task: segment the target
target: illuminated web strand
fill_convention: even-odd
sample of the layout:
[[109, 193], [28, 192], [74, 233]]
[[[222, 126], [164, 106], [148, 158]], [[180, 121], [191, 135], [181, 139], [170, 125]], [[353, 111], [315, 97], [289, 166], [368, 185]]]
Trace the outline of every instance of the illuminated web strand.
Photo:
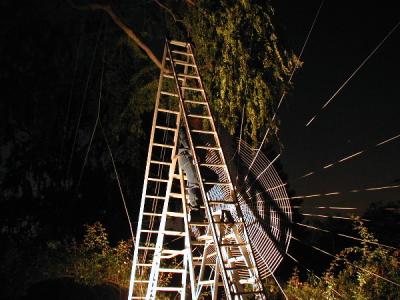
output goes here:
[[300, 215], [312, 217], [323, 218], [341, 219], [346, 220], [354, 221], [354, 217], [359, 217], [361, 221], [368, 222], [372, 221], [371, 220], [362, 218], [359, 216], [350, 217], [336, 216], [331, 216], [318, 214], [304, 213], [299, 213]]
[[389, 37], [397, 28], [400, 24], [400, 22], [398, 22], [389, 32], [383, 39], [373, 50], [362, 62], [353, 72], [342, 84], [336, 91], [325, 103], [322, 107], [319, 112], [318, 112], [306, 123], [305, 127], [308, 127], [327, 106], [339, 93], [347, 84], [354, 76], [366, 63], [375, 53], [383, 44]]
[[317, 209], [323, 209], [338, 210], [357, 210], [360, 208], [350, 207], [327, 207], [321, 206], [319, 207], [314, 207]]
[[[254, 180], [246, 190], [246, 194], [247, 193], [258, 179], [267, 171], [280, 156], [282, 154], [278, 154], [267, 166]], [[247, 177], [247, 175], [245, 178], [246, 181]]]
[[[355, 193], [369, 191], [377, 191], [382, 190], [395, 189], [400, 188], [400, 184], [398, 185], [391, 185], [376, 187], [371, 187], [360, 189], [355, 189], [343, 192], [338, 191], [334, 192], [322, 193], [305, 195], [301, 195], [289, 197], [278, 198], [274, 198], [274, 200], [287, 200], [306, 199], [319, 197], [332, 196], [336, 196], [341, 195], [347, 193]], [[277, 189], [283, 187], [287, 185], [287, 183], [284, 183], [268, 189], [265, 192], [269, 192], [275, 189]], [[253, 199], [258, 196], [264, 193], [264, 190], [263, 191], [257, 193], [253, 196], [247, 198], [249, 199]], [[331, 209], [350, 209], [350, 208], [338, 207], [328, 207]], [[357, 208], [352, 208], [351, 209], [355, 209]]]
[[[290, 258], [296, 263], [307, 271], [307, 272], [311, 273], [320, 280], [322, 281], [323, 279], [317, 275], [311, 270], [306, 267], [302, 264], [297, 259], [287, 252], [285, 254]], [[339, 292], [334, 289], [335, 288], [330, 287], [338, 296], [343, 297]], [[326, 278], [325, 280], [327, 281]]]
[[267, 263], [264, 258], [265, 257], [261, 255], [260, 258], [261, 256], [261, 258], [264, 262], [270, 273], [278, 287], [285, 298], [287, 300], [289, 299], [285, 293], [282, 287], [272, 271], [270, 269]]
[[[108, 140], [105, 133], [104, 129], [102, 125], [101, 119], [100, 118], [99, 123], [100, 127], [107, 147], [113, 167], [115, 176], [117, 181], [118, 188], [120, 193], [124, 208], [128, 223], [132, 239], [133, 245], [135, 248], [135, 239], [133, 231], [133, 228], [131, 220], [126, 203], [125, 197], [122, 188], [119, 175], [116, 166], [113, 154]], [[139, 222], [134, 222], [137, 223]]]
[[[360, 208], [350, 207], [333, 207], [327, 206], [329, 207], [322, 206], [318, 206], [320, 207], [312, 207], [315, 209], [319, 209], [336, 210], [357, 210]], [[294, 205], [290, 207], [294, 209], [299, 209], [303, 207], [298, 205]]]
[[302, 199], [306, 199], [319, 197], [330, 196], [334, 196], [341, 195], [347, 193], [355, 193], [368, 191], [376, 191], [400, 188], [400, 184], [398, 185], [391, 185], [376, 187], [371, 187], [360, 189], [355, 189], [344, 192], [338, 192], [340, 191], [326, 193], [322, 193], [305, 195], [293, 196], [288, 198], [289, 200]]
[[335, 235], [349, 239], [364, 242], [378, 246], [384, 247], [390, 249], [395, 250], [398, 248], [391, 246], [390, 246], [377, 242], [366, 240], [356, 237], [353, 236], [340, 233], [335, 233], [329, 230], [314, 226], [297, 222], [293, 222], [292, 224], [293, 224], [310, 229], [327, 233], [334, 235]]
[[[306, 46], [308, 42], [315, 25], [325, 0], [322, 0], [314, 18], [311, 26], [308, 32], [299, 55], [298, 60], [300, 61]], [[262, 148], [266, 140], [270, 130], [270, 127], [268, 127], [261, 143], [249, 167], [247, 175], [245, 176], [245, 180], [247, 180], [247, 178], [252, 167], [258, 156], [258, 155]], [[279, 101], [278, 104], [277, 108], [273, 115], [272, 120], [273, 122], [275, 119], [278, 111], [286, 95], [286, 92], [283, 92]], [[292, 82], [291, 81], [297, 68], [295, 67], [292, 72], [289, 78], [288, 83], [288, 84]]]
[[299, 239], [293, 236], [292, 235], [292, 239], [296, 240], [298, 242], [322, 253], [336, 259], [340, 259], [344, 261], [346, 263], [367, 273], [383, 280], [392, 284], [400, 287], [400, 283], [396, 282], [392, 280], [370, 271], [351, 262], [344, 258], [341, 258], [337, 255], [332, 254], [329, 252], [320, 248], [303, 242]]
[[[400, 138], [400, 134], [398, 134], [390, 138], [385, 139], [385, 140], [365, 149], [352, 154], [346, 156], [334, 162], [327, 164], [322, 167], [321, 171], [332, 167], [349, 160], [358, 157], [362, 154], [365, 153], [370, 150], [388, 143]], [[293, 180], [295, 181], [308, 177], [317, 173], [317, 169], [313, 171], [309, 172]]]

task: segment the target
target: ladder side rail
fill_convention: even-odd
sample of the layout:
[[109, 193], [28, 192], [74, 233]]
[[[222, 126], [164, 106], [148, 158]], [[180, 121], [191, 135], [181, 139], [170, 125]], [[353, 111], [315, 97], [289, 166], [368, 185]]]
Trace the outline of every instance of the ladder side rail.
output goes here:
[[[157, 286], [159, 275], [159, 271], [165, 233], [165, 228], [167, 217], [167, 213], [169, 204], [169, 200], [173, 182], [173, 180], [177, 163], [176, 150], [177, 152], [178, 136], [179, 128], [181, 120], [182, 110], [180, 109], [176, 119], [176, 130], [174, 134], [173, 142], [174, 146], [172, 149], [171, 157], [172, 163], [169, 170], [169, 180], [167, 184], [166, 191], [166, 196], [164, 201], [162, 214], [159, 227], [159, 232], [158, 234], [154, 252], [152, 266], [149, 278], [149, 282], [147, 292], [146, 299], [155, 299], [157, 291]], [[160, 74], [161, 79], [165, 70], [165, 63], [168, 53], [164, 48], [165, 55], [163, 58], [163, 65], [162, 74]], [[155, 129], [156, 121], [157, 120], [153, 120], [152, 129]], [[172, 62], [170, 61], [170, 62], [172, 66]], [[161, 95], [161, 88], [160, 93]]]
[[[199, 296], [203, 287], [204, 286], [200, 283], [204, 280], [204, 272], [206, 267], [207, 257], [207, 252], [208, 248], [212, 245], [210, 242], [205, 241], [205, 243], [203, 251], [203, 258], [201, 262], [198, 278], [197, 290], [196, 291], [197, 297]], [[209, 230], [208, 228], [207, 232]]]
[[[168, 40], [166, 42], [166, 46], [169, 56], [171, 60], [171, 65], [175, 82], [177, 87], [177, 91], [179, 98], [181, 108], [186, 129], [188, 129], [188, 123], [187, 112], [183, 100], [181, 92], [178, 78], [176, 73], [172, 55], [169, 45]], [[230, 299], [232, 298], [231, 293], [232, 293], [227, 274], [227, 272], [223, 263], [223, 256], [220, 247], [216, 247], [219, 260], [221, 264], [222, 269], [221, 271], [228, 298]], [[217, 230], [214, 223], [210, 221], [212, 217], [211, 209], [206, 200], [206, 195], [203, 184], [200, 184], [200, 188], [202, 196], [205, 201], [204, 202], [209, 219], [215, 242], [217, 243], [216, 237], [218, 236]], [[190, 147], [193, 153], [193, 158], [197, 175], [201, 182], [201, 175], [199, 171], [199, 167], [196, 152], [195, 154], [193, 141], [191, 137], [190, 131], [189, 130], [188, 138]]]
[[195, 296], [195, 289], [196, 291], [195, 282], [195, 278], [193, 262], [192, 248], [190, 238], [190, 232], [188, 218], [187, 210], [185, 186], [184, 181], [184, 177], [182, 169], [179, 166], [180, 186], [182, 193], [182, 205], [184, 217], [184, 225], [186, 234], [185, 239], [185, 251], [187, 252], [186, 257], [187, 263], [187, 267], [189, 274], [191, 294], [192, 300], [196, 299]]
[[138, 255], [140, 243], [141, 231], [143, 219], [143, 214], [146, 200], [147, 184], [151, 161], [152, 153], [152, 149], [151, 145], [154, 143], [155, 128], [158, 112], [158, 107], [160, 102], [160, 98], [163, 78], [163, 73], [164, 73], [167, 51], [168, 50], [164, 49], [162, 62], [162, 66], [159, 79], [159, 83], [156, 98], [155, 109], [153, 115], [152, 127], [151, 132], [149, 144], [149, 150], [147, 158], [145, 173], [145, 181], [143, 185], [141, 201], [138, 224], [137, 227], [135, 248], [134, 251], [130, 283], [128, 294], [128, 299], [132, 299], [134, 288], [134, 283], [136, 279], [136, 272], [138, 259]]
[[[164, 201], [162, 214], [159, 227], [159, 232], [158, 234], [154, 252], [152, 265], [147, 292], [146, 299], [156, 299], [157, 285], [158, 281], [160, 264], [161, 264], [161, 259], [163, 244], [165, 233], [165, 228], [169, 203], [170, 194], [173, 180], [172, 179], [175, 172], [175, 165], [176, 167], [177, 158], [174, 158], [170, 169], [169, 176], [170, 179], [167, 185], [166, 196]], [[174, 142], [176, 146], [178, 136], [177, 131], [174, 137]], [[175, 155], [175, 150], [172, 153], [173, 158]], [[179, 120], [176, 121], [179, 123]]]
[[214, 289], [212, 291], [212, 300], [217, 300], [218, 295], [219, 283], [220, 272], [219, 271], [219, 265], [220, 265], [217, 261], [215, 269], [214, 285]]
[[[186, 272], [189, 272], [190, 284], [191, 296], [193, 300], [196, 299], [195, 295], [196, 285], [194, 269], [193, 263], [193, 259], [190, 235], [190, 230], [189, 226], [187, 206], [185, 184], [184, 176], [183, 172], [178, 163], [179, 168], [179, 172], [180, 186], [182, 194], [182, 206], [184, 217], [184, 225], [186, 234], [185, 237], [185, 249], [186, 253], [185, 256], [186, 260], [184, 261], [185, 267]], [[189, 67], [185, 64], [183, 74], [187, 75]], [[181, 299], [184, 300], [186, 299], [186, 290], [181, 295]], [[182, 85], [186, 85], [187, 78], [185, 76], [182, 81]], [[186, 280], [187, 276], [185, 272], [185, 276], [183, 276], [182, 280]], [[186, 57], [187, 62], [189, 62], [189, 56]], [[173, 64], [172, 58], [170, 55], [171, 64]], [[185, 281], [184, 286], [186, 288], [186, 283]], [[183, 96], [185, 91], [184, 90], [182, 94]], [[179, 89], [179, 86], [176, 88]]]
[[[243, 233], [245, 237], [247, 244], [248, 242], [249, 247], [248, 247], [251, 253], [251, 260], [254, 267], [253, 271], [257, 278], [261, 279], [257, 266], [255, 258], [253, 249], [252, 249], [249, 237], [246, 226], [244, 222], [243, 214], [240, 205], [236, 205], [236, 209], [238, 213], [239, 219], [243, 225]], [[226, 175], [230, 183], [230, 187], [236, 202], [237, 202], [235, 189], [234, 189], [231, 178], [230, 173], [227, 167], [225, 156], [222, 148], [220, 144], [219, 138], [215, 138], [217, 146], [221, 149], [221, 154], [220, 152], [222, 162], [225, 166]], [[205, 91], [198, 68], [196, 68], [197, 75], [200, 79], [198, 80], [200, 86], [203, 90], [203, 96], [207, 103], [206, 107], [210, 116], [212, 116], [212, 112]], [[193, 62], [197, 67], [197, 65], [191, 44], [189, 42], [188, 46], [189, 50], [192, 55]], [[217, 132], [213, 118], [210, 119], [211, 126], [214, 132]], [[260, 281], [259, 283], [265, 295], [265, 289], [263, 284]]]

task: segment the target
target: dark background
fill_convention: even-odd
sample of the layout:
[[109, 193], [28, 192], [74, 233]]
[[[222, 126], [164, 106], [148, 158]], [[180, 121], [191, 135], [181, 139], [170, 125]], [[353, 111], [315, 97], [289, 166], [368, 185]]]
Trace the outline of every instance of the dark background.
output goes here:
[[[105, 89], [102, 113], [106, 131], [116, 158], [129, 211], [134, 223], [137, 219], [147, 147], [152, 102], [148, 103], [142, 118], [144, 132], [140, 135], [135, 127], [137, 103], [123, 114], [123, 107], [129, 107], [130, 95], [136, 91], [130, 79], [143, 65], [132, 57], [141, 53], [124, 40], [119, 29], [112, 25], [102, 13], [78, 12], [62, 1], [0, 1], [0, 81], [2, 85], [0, 107], [1, 166], [0, 170], [1, 196], [0, 201], [1, 233], [21, 236], [25, 234], [18, 225], [26, 221], [45, 239], [60, 239], [67, 235], [78, 236], [82, 234], [82, 224], [89, 224], [99, 220], [105, 225], [113, 242], [131, 237], [103, 137], [97, 131], [80, 187], [65, 188], [77, 182], [96, 114], [103, 50], [107, 56], [105, 82], [118, 90]], [[400, 139], [377, 148], [373, 145], [400, 133], [398, 114], [400, 113], [398, 63], [400, 28], [397, 29], [309, 127], [304, 126], [309, 120], [369, 54], [399, 20], [398, 10], [392, 1], [374, 4], [343, 1], [325, 1], [302, 58], [304, 65], [293, 77], [294, 88], [286, 98], [278, 114], [281, 125], [279, 134], [283, 147], [280, 163], [292, 190], [298, 195], [341, 192], [339, 196], [309, 198], [304, 200], [301, 211], [306, 213], [330, 215], [362, 215], [371, 203], [399, 201], [399, 189], [353, 193], [349, 190], [400, 184]], [[298, 54], [319, 6], [320, 1], [275, 1], [276, 17], [281, 39]], [[150, 45], [157, 54], [161, 52], [165, 32], [157, 26], [157, 7], [152, 12], [136, 3], [129, 7], [120, 7], [124, 16], [129, 16], [133, 26], [141, 24], [138, 20], [148, 19], [146, 26], [137, 28], [144, 38], [159, 42]], [[73, 135], [97, 38], [100, 31], [100, 36], [78, 138], [78, 143], [71, 170], [72, 182], [65, 179]], [[390, 218], [391, 232], [398, 232], [398, 211], [381, 210], [379, 214], [372, 215], [371, 227], [376, 229], [385, 242], [399, 243], [382, 225]], [[316, 271], [321, 271], [329, 260], [318, 257], [306, 247], [300, 247], [293, 242], [290, 251]], [[347, 244], [330, 237], [316, 236], [307, 231], [296, 231], [305, 240], [323, 245], [331, 251], [337, 251]], [[310, 217], [301, 222], [313, 222], [326, 228], [348, 232], [351, 222]], [[370, 149], [358, 157], [323, 171], [322, 166], [364, 149]], [[80, 38], [83, 42], [77, 69], [74, 76], [74, 63]], [[280, 270], [282, 278], [291, 272], [293, 265], [284, 264]], [[71, 115], [66, 123], [66, 113], [72, 92]], [[317, 207], [350, 207], [354, 210], [321, 209]], [[302, 179], [297, 178], [311, 171], [318, 171], [315, 175]], [[158, 78], [158, 71], [153, 69], [148, 78]], [[100, 29], [107, 25], [108, 34], [106, 39]], [[73, 88], [70, 80], [77, 78]]]
[[[348, 1], [325, 1], [302, 58], [304, 65], [294, 76], [294, 89], [285, 102], [278, 114], [281, 121], [281, 137], [284, 149], [281, 157], [285, 170], [289, 175], [289, 182], [298, 195], [304, 195], [335, 192], [345, 192], [350, 190], [399, 184], [400, 178], [399, 139], [377, 148], [373, 147], [378, 143], [400, 133], [399, 117], [400, 107], [398, 92], [399, 79], [398, 72], [398, 56], [400, 41], [400, 32], [398, 28], [330, 103], [308, 127], [304, 126], [371, 52], [386, 35], [399, 21], [399, 15], [394, 3], [390, 1], [380, 3], [366, 2], [362, 4]], [[320, 2], [316, 1], [277, 3], [276, 13], [285, 27], [286, 38], [291, 42], [295, 51], [299, 53]], [[338, 206], [358, 208], [358, 215], [373, 201], [399, 201], [399, 189], [353, 193], [323, 198], [311, 198], [303, 203], [304, 211], [317, 212], [313, 208], [319, 206]], [[368, 149], [368, 151], [355, 158], [324, 170], [322, 167], [359, 151]], [[295, 181], [299, 177], [311, 171], [319, 171], [312, 176]]]

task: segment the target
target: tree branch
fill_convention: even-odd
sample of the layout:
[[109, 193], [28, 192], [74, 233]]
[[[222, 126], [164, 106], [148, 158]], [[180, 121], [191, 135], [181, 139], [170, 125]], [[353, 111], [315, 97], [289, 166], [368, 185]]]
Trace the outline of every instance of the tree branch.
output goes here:
[[178, 22], [182, 23], [184, 21], [181, 19], [177, 19], [175, 15], [171, 9], [157, 0], [154, 0], [155, 3], [162, 8], [168, 12], [172, 17], [176, 23]]
[[108, 14], [117, 26], [119, 26], [138, 47], [143, 50], [158, 68], [162, 69], [162, 64], [155, 55], [152, 51], [134, 32], [131, 28], [122, 21], [122, 19], [117, 16], [112, 9], [110, 5], [100, 4], [96, 3], [85, 5], [77, 5], [70, 1], [69, 2], [73, 8], [81, 10], [90, 10], [94, 11], [97, 10], [101, 10]]

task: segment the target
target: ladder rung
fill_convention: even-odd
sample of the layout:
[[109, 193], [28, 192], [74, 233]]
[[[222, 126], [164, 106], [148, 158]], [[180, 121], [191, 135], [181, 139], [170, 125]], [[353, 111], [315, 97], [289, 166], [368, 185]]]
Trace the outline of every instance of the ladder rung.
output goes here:
[[233, 295], [239, 295], [237, 296], [242, 295], [257, 294], [264, 294], [264, 291], [245, 291], [241, 292], [233, 293]]
[[213, 150], [218, 151], [222, 150], [221, 149], [220, 147], [204, 146], [195, 146], [196, 149]]
[[197, 104], [206, 105], [209, 103], [205, 101], [191, 100], [184, 100], [185, 103]]
[[173, 131], [177, 131], [177, 128], [173, 128], [164, 126], [156, 125], [155, 128], [163, 130]]
[[167, 148], [171, 148], [172, 149], [176, 147], [173, 145], [165, 144], [157, 143], [153, 143], [153, 146], [163, 147]]
[[201, 163], [198, 165], [205, 167], [218, 167], [216, 168], [221, 167], [225, 167], [225, 164], [219, 164], [205, 163]]
[[232, 201], [216, 200], [210, 200], [209, 199], [208, 204], [215, 205], [221, 204], [230, 205], [234, 205], [237, 203]]
[[[190, 67], [197, 68], [197, 66], [195, 64], [186, 62], [181, 60], [177, 60], [175, 59], [173, 60], [174, 64], [177, 64]], [[169, 56], [168, 58], [167, 56], [166, 60], [170, 60]]]
[[254, 269], [251, 267], [249, 267], [245, 265], [246, 266], [238, 266], [224, 268], [228, 271], [239, 270], [245, 270]]
[[169, 181], [168, 179], [164, 179], [154, 178], [148, 177], [148, 179], [149, 181], [160, 182], [168, 183]]
[[[170, 79], [174, 79], [176, 78], [172, 75], [163, 73], [163, 77]], [[179, 80], [183, 81], [185, 79], [181, 78], [178, 77], [178, 81]]]
[[200, 236], [199, 237], [198, 235], [197, 240], [203, 241], [210, 240], [208, 241], [213, 240], [213, 237], [211, 235], [207, 235], [205, 234]]
[[205, 281], [200, 281], [199, 280], [198, 285], [204, 285], [202, 286], [206, 285], [208, 286], [210, 285], [214, 285], [215, 281], [213, 280], [209, 280]]
[[204, 227], [209, 225], [209, 223], [199, 222], [189, 222], [189, 226], [200, 226], [198, 227], [204, 226]]
[[238, 243], [234, 244], [228, 243], [230, 244], [220, 244], [220, 247], [239, 247], [248, 246], [248, 243]]
[[178, 77], [182, 77], [186, 78], [195, 79], [199, 80], [200, 78], [200, 77], [196, 75], [192, 75], [180, 73], [177, 74]]
[[174, 114], [178, 115], [179, 113], [179, 111], [176, 111], [162, 108], [158, 108], [159, 113], [160, 112], [164, 112], [167, 113]]
[[146, 198], [161, 199], [163, 200], [167, 197], [163, 196], [151, 195], [145, 195], [145, 199]]
[[155, 250], [155, 247], [143, 246], [138, 246], [138, 249], [143, 250]]
[[243, 256], [239, 256], [237, 257], [233, 257], [228, 259], [227, 261], [229, 264], [232, 263], [240, 262], [244, 261], [244, 257]]
[[175, 50], [170, 51], [175, 54], [177, 54], [189, 56], [193, 56], [193, 55], [192, 53]]
[[150, 267], [153, 265], [150, 263], [138, 263], [135, 265], [139, 266], [144, 267]]
[[154, 160], [151, 160], [150, 163], [154, 164], [167, 165], [168, 165], [168, 166], [172, 164], [171, 162], [166, 162]]
[[202, 184], [209, 185], [220, 185], [225, 186], [229, 186], [232, 184], [229, 182], [205, 182]]
[[162, 233], [166, 235], [177, 236], [185, 236], [185, 232], [175, 231], [165, 230], [161, 232], [162, 231], [156, 230], [152, 230], [144, 229], [146, 230], [142, 230], [142, 232], [149, 233]]
[[161, 272], [170, 273], [184, 273], [185, 271], [184, 269], [180, 269], [168, 268], [159, 268], [160, 273]]
[[253, 284], [255, 283], [255, 279], [253, 278], [250, 278], [246, 279], [240, 279], [239, 282], [241, 284]]
[[134, 280], [136, 279], [132, 280], [136, 283], [149, 283], [149, 280]]
[[158, 291], [173, 292], [183, 292], [183, 288], [181, 287], [161, 287], [160, 286], [156, 287], [157, 292]]
[[194, 132], [192, 133], [196, 133], [209, 134], [216, 135], [216, 132], [214, 131], [202, 130], [194, 129], [190, 131]]
[[172, 193], [171, 191], [170, 196], [170, 197], [177, 198], [178, 198], [182, 199], [183, 195], [179, 193]]
[[186, 254], [185, 253], [185, 250], [179, 250], [167, 249], [163, 249], [162, 252], [164, 254], [182, 255]]
[[187, 117], [195, 118], [206, 119], [210, 119], [211, 121], [212, 117], [211, 116], [199, 115], [192, 114], [188, 114]]
[[185, 217], [185, 214], [184, 213], [176, 212], [167, 212], [167, 216], [176, 217], [181, 217], [181, 218]]
[[[166, 213], [167, 216], [174, 217], [181, 217], [181, 218], [185, 217], [185, 214], [184, 213], [176, 212], [170, 212], [170, 211]], [[143, 215], [150, 216], [154, 216], [161, 217], [162, 215], [161, 213], [145, 212], [143, 212]]]
[[[198, 285], [199, 283], [199, 285], [208, 286], [214, 285], [215, 281], [213, 280], [207, 280], [205, 281], [199, 281]], [[218, 287], [219, 286], [223, 286], [223, 282], [217, 282]]]
[[193, 87], [185, 86], [181, 86], [181, 89], [186, 90], [196, 91], [200, 92], [204, 92], [205, 91], [201, 88]]
[[193, 241], [195, 240], [191, 241], [191, 245], [194, 246], [205, 246], [206, 242], [207, 241]]
[[175, 97], [179, 97], [179, 95], [175, 93], [165, 92], [167, 91], [161, 91], [162, 96], [163, 95]]
[[218, 221], [213, 222], [216, 224], [227, 225], [231, 225], [231, 226], [235, 225], [242, 224], [244, 223], [240, 221], [238, 222], [230, 222]]
[[184, 47], [186, 48], [189, 44], [186, 42], [182, 42], [174, 40], [170, 40], [169, 43], [173, 45], [179, 46], [180, 47]]
[[159, 217], [163, 215], [160, 213], [147, 212], [143, 212], [143, 215], [146, 216], [156, 216]]
[[[200, 266], [204, 263], [203, 262], [197, 261], [198, 262], [193, 262], [193, 265], [196, 266]], [[207, 266], [215, 266], [215, 263], [207, 262], [205, 262], [204, 265]]]

